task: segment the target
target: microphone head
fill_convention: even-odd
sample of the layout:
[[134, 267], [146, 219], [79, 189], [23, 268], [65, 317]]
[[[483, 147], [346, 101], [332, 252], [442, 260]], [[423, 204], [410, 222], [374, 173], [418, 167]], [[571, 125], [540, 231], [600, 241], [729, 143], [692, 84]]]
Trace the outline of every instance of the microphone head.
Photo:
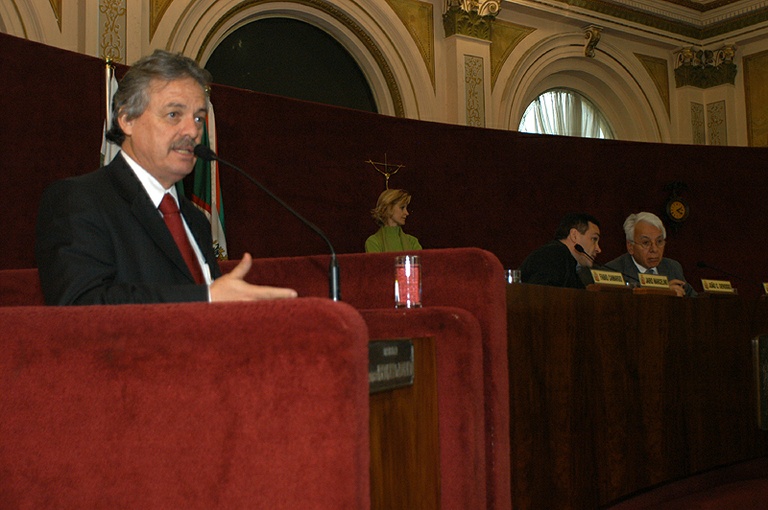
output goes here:
[[206, 146], [199, 143], [194, 149], [194, 154], [199, 158], [209, 162], [217, 159], [216, 153]]
[[574, 249], [579, 253], [583, 255], [588, 259], [594, 263], [596, 263], [595, 258], [590, 255], [590, 254], [586, 252], [582, 245], [578, 244], [574, 244]]

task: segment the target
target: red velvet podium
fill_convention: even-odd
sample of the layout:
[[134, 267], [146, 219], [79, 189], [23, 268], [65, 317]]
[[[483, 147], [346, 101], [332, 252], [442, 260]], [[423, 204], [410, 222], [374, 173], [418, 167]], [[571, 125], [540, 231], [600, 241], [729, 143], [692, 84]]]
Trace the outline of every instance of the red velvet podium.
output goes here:
[[[310, 503], [311, 508], [367, 508], [370, 502], [368, 403], [365, 353], [369, 339], [428, 338], [433, 342], [436, 374], [439, 457], [439, 508], [510, 508], [509, 434], [504, 283], [502, 266], [492, 254], [474, 248], [421, 251], [424, 274], [424, 309], [396, 310], [393, 306], [393, 254], [340, 255], [342, 303], [328, 301], [328, 256], [256, 260], [248, 279], [256, 283], [294, 287], [300, 293], [298, 300], [247, 304], [189, 304], [59, 308], [43, 306], [36, 270], [0, 270], [0, 319], [3, 325], [2, 341], [11, 356], [0, 363], [0, 381], [13, 392], [0, 391], [0, 472], [13, 475], [0, 478], [0, 502], [40, 503], [33, 488], [49, 482], [62, 506], [80, 506], [101, 498], [114, 502], [131, 481], [148, 487], [146, 497], [135, 502], [151, 509], [151, 500], [172, 478], [184, 482], [160, 501], [183, 507], [200, 495], [201, 506], [256, 496], [244, 481], [258, 474], [260, 501], [271, 508], [293, 508]], [[245, 400], [220, 405], [216, 399], [195, 403], [192, 387], [201, 387], [223, 399], [235, 394], [237, 383], [250, 390]], [[230, 464], [231, 453], [241, 458], [240, 450], [258, 452], [261, 458], [284, 464], [285, 468], [267, 474], [259, 460]], [[295, 398], [313, 411], [299, 417], [291, 413], [293, 395], [285, 392], [286, 377], [292, 389], [313, 388], [307, 395]], [[156, 382], [138, 398], [125, 390], [127, 380], [152, 376]], [[151, 451], [175, 430], [183, 432], [147, 471]], [[308, 453], [308, 442], [288, 440], [293, 433], [317, 441], [318, 447]], [[66, 426], [48, 427], [46, 419], [60, 414]], [[322, 434], [339, 426], [338, 444]], [[112, 491], [105, 477], [127, 480]], [[248, 423], [248, 434], [236, 435], [240, 423]], [[202, 472], [195, 467], [209, 464], [220, 467]], [[105, 448], [86, 447], [88, 437]], [[351, 404], [341, 394], [346, 391], [356, 395]], [[138, 449], [123, 448], [127, 436]], [[77, 462], [81, 468], [66, 471], [65, 466]], [[297, 476], [308, 482], [299, 492]], [[321, 366], [305, 367], [313, 360], [322, 360]], [[39, 456], [43, 444], [48, 446], [47, 456]], [[187, 372], [176, 369], [183, 360]], [[188, 472], [178, 466], [195, 466]], [[84, 486], [87, 490], [64, 490]]]

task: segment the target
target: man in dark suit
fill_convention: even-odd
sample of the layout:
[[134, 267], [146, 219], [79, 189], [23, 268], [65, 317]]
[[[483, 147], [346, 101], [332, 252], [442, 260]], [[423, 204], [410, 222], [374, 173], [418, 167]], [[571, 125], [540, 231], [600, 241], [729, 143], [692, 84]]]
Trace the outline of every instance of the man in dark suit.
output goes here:
[[[247, 252], [233, 271], [222, 276], [214, 255], [209, 222], [188, 200], [176, 193], [175, 184], [191, 172], [195, 164], [194, 147], [200, 142], [207, 109], [206, 89], [210, 75], [187, 57], [158, 50], [150, 56], [141, 59], [125, 74], [113, 101], [113, 122], [107, 138], [121, 146], [121, 151], [110, 164], [92, 173], [54, 183], [42, 195], [38, 217], [35, 250], [42, 288], [48, 304], [100, 304], [273, 299], [295, 297], [294, 290], [252, 285], [243, 280], [253, 261]], [[166, 226], [171, 217], [177, 218], [174, 225]]]
[[[561, 221], [555, 233], [555, 240], [537, 249], [527, 257], [521, 266], [521, 281], [526, 283], [583, 289], [587, 282], [591, 283], [591, 275], [586, 275], [588, 268], [592, 266], [593, 260], [601, 251], [599, 245], [600, 229], [598, 220], [590, 215], [582, 213], [572, 213], [565, 216]], [[582, 251], [576, 249], [577, 245], [581, 247]]]
[[627, 217], [624, 223], [624, 228], [626, 239], [627, 253], [609, 262], [605, 266], [639, 281], [639, 273], [649, 273], [667, 276], [672, 289], [680, 296], [697, 296], [696, 292], [691, 285], [686, 282], [681, 264], [674, 260], [663, 257], [666, 240], [666, 230], [660, 218], [654, 214], [647, 212], [641, 212]]

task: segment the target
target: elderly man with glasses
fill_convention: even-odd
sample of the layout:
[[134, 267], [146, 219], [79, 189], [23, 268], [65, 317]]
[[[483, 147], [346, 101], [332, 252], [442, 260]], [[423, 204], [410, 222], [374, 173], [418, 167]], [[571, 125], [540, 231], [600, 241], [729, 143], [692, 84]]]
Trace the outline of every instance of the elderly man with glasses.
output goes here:
[[670, 287], [680, 296], [696, 296], [696, 291], [685, 280], [681, 264], [674, 260], [663, 257], [666, 240], [666, 229], [658, 216], [648, 212], [641, 212], [636, 214], [632, 214], [624, 221], [624, 228], [626, 239], [627, 253], [604, 265], [609, 268], [618, 271], [638, 280], [639, 273], [648, 273], [668, 276]]

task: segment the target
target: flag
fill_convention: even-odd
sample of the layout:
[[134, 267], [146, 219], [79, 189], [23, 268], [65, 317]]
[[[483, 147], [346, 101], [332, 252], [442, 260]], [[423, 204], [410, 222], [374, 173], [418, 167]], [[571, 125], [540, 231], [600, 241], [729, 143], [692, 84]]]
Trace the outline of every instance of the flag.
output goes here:
[[[225, 233], [224, 211], [218, 169], [218, 163], [214, 161], [208, 162], [197, 157], [194, 173], [194, 182], [191, 200], [206, 215], [211, 225], [211, 230], [214, 252], [219, 260], [227, 260], [228, 256]], [[212, 104], [208, 98], [208, 113], [204, 127], [201, 143], [216, 152], [215, 118]]]
[[111, 60], [107, 59], [105, 67], [106, 69], [105, 79], [106, 95], [106, 109], [105, 120], [103, 128], [100, 165], [103, 166], [111, 162], [114, 157], [121, 148], [106, 139], [106, 132], [111, 128], [112, 118], [112, 100], [118, 88], [118, 83], [115, 77], [114, 66]]

